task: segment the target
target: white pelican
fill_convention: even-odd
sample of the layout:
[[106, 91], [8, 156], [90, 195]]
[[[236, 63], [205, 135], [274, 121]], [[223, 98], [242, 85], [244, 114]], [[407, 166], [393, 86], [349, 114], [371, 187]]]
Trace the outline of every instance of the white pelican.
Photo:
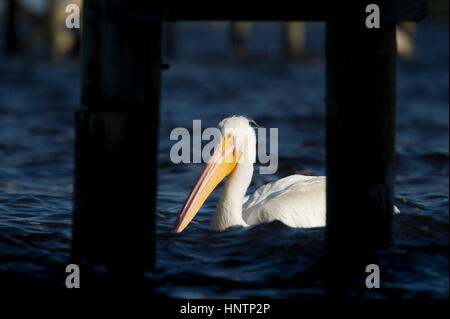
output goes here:
[[304, 228], [326, 226], [326, 197], [325, 192], [326, 180], [325, 176], [315, 176], [293, 175], [281, 179], [258, 188], [252, 195], [245, 196], [253, 174], [253, 165], [256, 159], [256, 135], [248, 119], [242, 116], [232, 116], [221, 121], [219, 125], [223, 138], [220, 144], [215, 147], [213, 154], [188, 198], [178, 217], [174, 228], [174, 232], [181, 232], [190, 222], [213, 190], [225, 177], [229, 175], [210, 225], [211, 230], [220, 231], [233, 226], [248, 226], [278, 220], [291, 227], [300, 227]]

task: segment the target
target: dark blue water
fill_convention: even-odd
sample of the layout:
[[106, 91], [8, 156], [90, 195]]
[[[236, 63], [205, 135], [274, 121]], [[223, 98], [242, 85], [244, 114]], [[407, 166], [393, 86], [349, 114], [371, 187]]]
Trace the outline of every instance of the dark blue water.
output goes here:
[[[168, 156], [174, 142], [169, 140], [170, 130], [180, 126], [192, 129], [192, 119], [201, 119], [203, 127], [216, 126], [219, 120], [232, 114], [244, 114], [254, 119], [261, 127], [279, 127], [279, 169], [275, 175], [254, 175], [250, 191], [267, 182], [296, 173], [323, 175], [325, 171], [325, 99], [324, 29], [322, 24], [309, 24], [308, 43], [313, 58], [303, 63], [289, 63], [278, 58], [279, 30], [274, 24], [262, 24], [257, 26], [250, 40], [250, 54], [246, 62], [232, 60], [225, 29], [210, 30], [193, 25], [180, 31], [178, 57], [169, 60], [172, 69], [163, 73], [159, 159], [159, 188], [157, 198], [157, 271], [145, 273], [147, 277], [159, 279], [158, 292], [173, 297], [308, 297], [323, 294], [324, 286], [317, 260], [324, 256], [324, 229], [292, 229], [277, 222], [244, 229], [233, 229], [218, 233], [209, 232], [209, 222], [222, 187], [214, 191], [189, 227], [181, 235], [170, 232], [179, 211], [202, 169], [202, 164], [172, 164]], [[80, 87], [79, 61], [66, 61], [54, 64], [33, 58], [18, 57], [0, 59], [0, 282], [33, 278], [51, 279], [66, 265], [70, 255], [72, 217], [74, 112], [79, 107]], [[396, 204], [402, 212], [394, 218], [394, 246], [378, 256], [382, 273], [382, 290], [355, 289], [354, 295], [365, 297], [448, 297], [449, 282], [448, 247], [448, 172], [449, 142], [448, 103], [448, 25], [425, 23], [419, 27], [417, 37], [417, 57], [409, 61], [399, 61], [397, 96], [397, 151]]]

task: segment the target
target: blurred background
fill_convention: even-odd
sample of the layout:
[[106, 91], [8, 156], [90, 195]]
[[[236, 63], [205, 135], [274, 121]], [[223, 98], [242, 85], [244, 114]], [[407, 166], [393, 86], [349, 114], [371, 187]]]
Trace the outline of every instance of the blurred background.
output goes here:
[[[147, 278], [159, 280], [158, 292], [171, 297], [308, 297], [324, 294], [320, 265], [311, 261], [323, 258], [324, 229], [291, 229], [277, 222], [246, 229], [233, 229], [219, 235], [208, 232], [209, 220], [221, 191], [215, 191], [197, 216], [193, 227], [180, 238], [170, 232], [176, 216], [201, 170], [201, 164], [174, 165], [168, 156], [174, 141], [169, 140], [170, 130], [181, 126], [192, 130], [192, 119], [201, 119], [203, 128], [216, 125], [223, 118], [233, 114], [242, 114], [253, 118], [261, 127], [279, 127], [279, 169], [275, 175], [254, 175], [250, 190], [270, 181], [292, 174], [324, 175], [325, 169], [325, 22], [244, 22], [187, 22], [165, 23], [163, 29], [163, 61], [171, 66], [162, 75], [157, 208], [157, 266], [155, 271], [148, 271]], [[65, 28], [66, 6], [72, 3], [81, 5], [81, 1], [34, 0], [18, 1], [0, 0], [0, 284], [40, 284], [61, 286], [64, 282], [64, 270], [71, 251], [74, 147], [74, 111], [81, 107], [80, 30]], [[448, 1], [429, 1], [427, 19], [420, 23], [404, 23], [398, 26], [397, 121], [396, 147], [397, 151], [396, 202], [402, 213], [394, 218], [394, 246], [379, 255], [385, 269], [382, 288], [372, 291], [354, 288], [354, 296], [372, 298], [410, 298], [415, 297], [448, 298], [448, 127]]]

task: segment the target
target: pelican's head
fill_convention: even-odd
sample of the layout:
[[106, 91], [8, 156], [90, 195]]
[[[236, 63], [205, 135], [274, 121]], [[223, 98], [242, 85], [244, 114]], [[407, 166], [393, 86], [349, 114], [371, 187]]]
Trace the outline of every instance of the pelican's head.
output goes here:
[[213, 153], [192, 191], [186, 201], [177, 219], [174, 229], [175, 232], [181, 232], [191, 221], [211, 193], [224, 178], [235, 170], [240, 163], [246, 163], [252, 165], [256, 159], [256, 138], [254, 129], [251, 125], [251, 120], [243, 116], [234, 116], [223, 119], [219, 124], [219, 128], [221, 133], [221, 142], [215, 146]]

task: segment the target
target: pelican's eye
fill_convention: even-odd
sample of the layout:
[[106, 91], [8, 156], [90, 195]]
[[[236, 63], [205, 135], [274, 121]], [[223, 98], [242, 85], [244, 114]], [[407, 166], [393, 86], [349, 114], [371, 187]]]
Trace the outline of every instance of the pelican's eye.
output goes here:
[[224, 153], [226, 149], [227, 149], [234, 144], [234, 141], [233, 134], [230, 132], [225, 135], [224, 140], [222, 146], [222, 150]]

